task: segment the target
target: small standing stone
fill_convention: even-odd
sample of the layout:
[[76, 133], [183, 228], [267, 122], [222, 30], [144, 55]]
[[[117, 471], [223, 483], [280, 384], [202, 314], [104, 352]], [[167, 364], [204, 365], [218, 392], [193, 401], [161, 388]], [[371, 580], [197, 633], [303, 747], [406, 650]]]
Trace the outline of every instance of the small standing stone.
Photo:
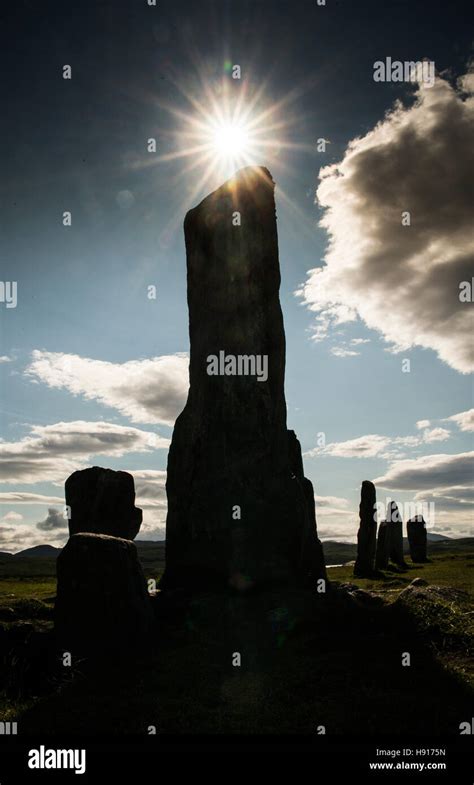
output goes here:
[[57, 559], [57, 594], [55, 610], [55, 626], [58, 642], [74, 651], [94, 653], [114, 647], [125, 649], [142, 644], [150, 632], [152, 623], [152, 609], [144, 576], [138, 558], [135, 544], [129, 540], [92, 533], [81, 533], [72, 535]]
[[133, 476], [125, 471], [116, 471], [95, 466], [87, 469], [76, 471], [66, 480], [65, 487], [66, 505], [70, 508], [69, 531], [70, 535], [85, 532], [103, 534], [133, 540], [138, 533], [142, 520], [142, 510], [135, 507], [135, 493]]

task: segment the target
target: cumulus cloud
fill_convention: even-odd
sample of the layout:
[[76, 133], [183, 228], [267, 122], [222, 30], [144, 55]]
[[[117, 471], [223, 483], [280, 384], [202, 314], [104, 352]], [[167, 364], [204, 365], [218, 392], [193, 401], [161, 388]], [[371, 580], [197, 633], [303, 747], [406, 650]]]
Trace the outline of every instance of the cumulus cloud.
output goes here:
[[440, 454], [424, 456], [417, 458], [394, 461], [383, 476], [377, 477], [374, 482], [382, 487], [393, 490], [430, 490], [434, 488], [447, 488], [455, 486], [464, 486], [472, 484], [474, 451], [456, 454]]
[[1, 357], [0, 355], [0, 364], [7, 363], [12, 361], [10, 357], [6, 355], [2, 355]]
[[169, 440], [155, 433], [130, 426], [124, 426], [103, 422], [72, 421], [45, 426], [32, 426], [30, 435], [16, 442], [0, 442], [0, 481], [11, 483], [17, 482], [26, 483], [44, 482], [63, 483], [66, 477], [77, 469], [84, 468], [85, 462], [95, 455], [119, 457], [129, 452], [148, 452], [156, 449], [169, 447]]
[[[439, 76], [432, 88], [418, 84], [414, 103], [407, 108], [399, 102], [367, 135], [350, 141], [342, 161], [321, 169], [317, 200], [325, 212], [320, 224], [328, 231], [329, 241], [324, 267], [310, 270], [306, 282], [297, 293], [311, 310], [316, 312], [315, 339], [322, 339], [330, 326], [360, 319], [383, 336], [395, 352], [418, 346], [434, 350], [443, 361], [463, 374], [474, 369], [472, 334], [473, 322], [472, 304], [459, 302], [459, 283], [471, 280], [474, 251], [474, 236], [472, 232], [472, 206], [474, 199], [474, 99], [471, 93], [466, 97]], [[462, 81], [463, 92], [472, 90], [474, 80], [469, 76]], [[411, 226], [402, 226], [402, 214], [410, 211]]]
[[467, 411], [456, 414], [446, 419], [446, 421], [454, 421], [461, 431], [470, 432], [474, 431], [474, 408]]
[[66, 529], [68, 526], [67, 518], [65, 519], [61, 511], [54, 508], [49, 508], [46, 518], [36, 524], [37, 529], [48, 532], [52, 530], [62, 529]]
[[178, 354], [120, 363], [115, 363], [85, 358], [76, 355], [35, 350], [32, 354], [32, 361], [24, 373], [35, 381], [40, 381], [52, 388], [64, 389], [76, 395], [80, 395], [89, 400], [95, 400], [118, 411], [131, 419], [133, 423], [157, 423], [172, 425], [185, 404], [188, 387], [188, 357], [183, 354]]

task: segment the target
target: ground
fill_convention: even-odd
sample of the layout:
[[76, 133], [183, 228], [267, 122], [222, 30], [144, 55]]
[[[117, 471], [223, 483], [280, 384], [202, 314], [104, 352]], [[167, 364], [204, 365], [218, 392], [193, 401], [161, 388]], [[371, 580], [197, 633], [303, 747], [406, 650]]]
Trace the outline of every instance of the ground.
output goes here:
[[[474, 673], [469, 651], [473, 634], [473, 541], [433, 548], [430, 564], [408, 565], [406, 572], [393, 569], [372, 580], [354, 579], [352, 566], [329, 568], [331, 590], [321, 595], [299, 590], [272, 590], [243, 596], [225, 593], [166, 600], [158, 593], [152, 600], [157, 621], [154, 641], [132, 658], [114, 650], [99, 666], [75, 659], [71, 668], [62, 667], [43, 642], [49, 640], [55, 591], [54, 564], [14, 565], [11, 559], [0, 566], [0, 620], [4, 638], [16, 634], [22, 643], [4, 648], [4, 673], [0, 703], [0, 719], [18, 721], [22, 734], [41, 729], [42, 733], [147, 734], [153, 725], [158, 733], [269, 733], [314, 734], [324, 726], [326, 733], [355, 735], [394, 734], [459, 735], [459, 724], [471, 717]], [[161, 554], [149, 552], [143, 562], [146, 575], [157, 580], [163, 566]], [[24, 630], [34, 635], [34, 648], [24, 645]], [[410, 666], [401, 664], [409, 653]], [[241, 666], [233, 665], [239, 653]], [[422, 585], [411, 584], [418, 577]]]

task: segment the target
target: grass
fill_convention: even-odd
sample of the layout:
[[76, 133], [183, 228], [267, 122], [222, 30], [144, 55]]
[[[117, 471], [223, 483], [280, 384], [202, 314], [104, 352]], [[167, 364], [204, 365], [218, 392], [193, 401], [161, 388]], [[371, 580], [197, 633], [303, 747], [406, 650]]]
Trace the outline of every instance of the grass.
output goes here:
[[332, 582], [350, 582], [365, 590], [380, 592], [389, 599], [395, 600], [400, 591], [416, 578], [420, 578], [430, 583], [435, 583], [441, 586], [449, 586], [474, 595], [474, 553], [456, 552], [448, 552], [441, 555], [431, 556], [431, 563], [421, 564], [414, 564], [407, 557], [407, 570], [403, 572], [396, 569], [384, 571], [381, 579], [365, 579], [353, 577], [353, 566], [334, 567], [329, 570], [329, 576]]
[[39, 578], [13, 577], [0, 578], [0, 606], [7, 605], [18, 599], [34, 599], [45, 600], [54, 598], [56, 591], [56, 580], [49, 577]]

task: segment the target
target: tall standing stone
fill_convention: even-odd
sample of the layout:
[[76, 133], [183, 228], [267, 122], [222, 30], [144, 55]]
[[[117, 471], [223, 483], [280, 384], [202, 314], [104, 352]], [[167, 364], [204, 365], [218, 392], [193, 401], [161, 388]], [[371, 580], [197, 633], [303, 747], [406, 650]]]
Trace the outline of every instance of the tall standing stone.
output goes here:
[[406, 566], [403, 549], [403, 525], [401, 516], [397, 504], [392, 500], [387, 507], [387, 517], [390, 527], [390, 560], [398, 566], [402, 568]]
[[286, 405], [284, 393], [285, 339], [279, 296], [280, 277], [273, 180], [267, 169], [249, 167], [241, 171], [187, 214], [185, 224], [190, 345], [190, 386], [186, 406], [176, 421], [168, 459], [167, 488], [166, 569], [161, 588], [191, 587], [195, 589], [214, 583], [242, 588], [273, 581], [310, 580], [326, 577], [322, 549], [317, 536], [312, 484], [304, 478], [300, 446], [294, 434], [286, 428]]
[[428, 561], [427, 556], [427, 534], [425, 521], [422, 515], [416, 515], [407, 522], [407, 533], [411, 558], [413, 562], [418, 562], [422, 563]]
[[357, 538], [357, 557], [354, 569], [354, 575], [358, 577], [370, 577], [374, 571], [374, 567], [376, 548], [376, 534], [377, 530], [376, 511], [376, 492], [374, 484], [369, 481], [363, 481], [361, 488], [361, 499], [359, 509], [359, 513], [360, 523]]

